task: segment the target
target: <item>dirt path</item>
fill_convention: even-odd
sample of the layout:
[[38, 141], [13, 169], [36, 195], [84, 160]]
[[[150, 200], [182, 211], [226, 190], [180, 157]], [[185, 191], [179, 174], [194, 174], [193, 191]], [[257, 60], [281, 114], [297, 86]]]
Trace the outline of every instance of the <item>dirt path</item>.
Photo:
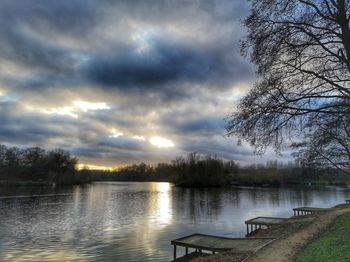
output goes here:
[[283, 239], [278, 239], [268, 246], [259, 251], [255, 254], [245, 261], [250, 262], [262, 262], [260, 261], [269, 262], [287, 262], [295, 261], [298, 253], [301, 249], [311, 241], [324, 232], [334, 222], [336, 218], [345, 213], [350, 211], [350, 208], [339, 208], [332, 211], [321, 214], [309, 225], [305, 228], [294, 233], [287, 237]]

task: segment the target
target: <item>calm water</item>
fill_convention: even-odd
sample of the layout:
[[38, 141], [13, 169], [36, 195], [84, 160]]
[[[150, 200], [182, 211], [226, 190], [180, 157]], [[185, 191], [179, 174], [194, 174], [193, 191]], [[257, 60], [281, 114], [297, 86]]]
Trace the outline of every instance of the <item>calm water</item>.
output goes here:
[[328, 207], [343, 202], [345, 198], [350, 198], [350, 190], [341, 187], [269, 188], [245, 188], [205, 189], [201, 190], [176, 188], [167, 183], [137, 183], [111, 182], [109, 183], [95, 183], [90, 185], [65, 188], [36, 188], [26, 189], [14, 188], [10, 189], [0, 188], [0, 261], [169, 261], [172, 257], [171, 239], [197, 232], [231, 237], [244, 236], [245, 232], [244, 220], [260, 215], [288, 217], [292, 215], [291, 208], [305, 205], [309, 206]]

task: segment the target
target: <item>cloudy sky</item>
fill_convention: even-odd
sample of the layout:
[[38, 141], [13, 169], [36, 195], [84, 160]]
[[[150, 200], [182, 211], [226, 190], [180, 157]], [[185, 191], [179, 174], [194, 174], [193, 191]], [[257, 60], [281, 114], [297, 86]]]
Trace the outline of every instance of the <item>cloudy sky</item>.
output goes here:
[[12, 146], [38, 146], [50, 149], [59, 147], [68, 150], [78, 157], [81, 163], [102, 166], [115, 166], [128, 163], [168, 161], [176, 157], [194, 151], [204, 154], [215, 154], [220, 157], [239, 161], [243, 163], [260, 162], [272, 156], [256, 157], [248, 146], [238, 146], [236, 139], [225, 137], [225, 119], [235, 108], [235, 104], [249, 88], [254, 80], [254, 69], [239, 53], [239, 41], [245, 33], [240, 21], [248, 14], [249, 6], [246, 0], [190, 0], [185, 1], [149, 0], [118, 1], [106, 0], [28, 0], [24, 1], [0, 0], [0, 143]]

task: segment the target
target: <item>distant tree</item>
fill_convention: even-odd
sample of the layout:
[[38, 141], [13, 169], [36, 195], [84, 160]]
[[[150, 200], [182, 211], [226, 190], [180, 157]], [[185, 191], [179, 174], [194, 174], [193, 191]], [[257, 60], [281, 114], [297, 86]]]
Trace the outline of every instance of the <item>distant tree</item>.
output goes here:
[[34, 147], [32, 148], [28, 148], [23, 151], [23, 165], [26, 169], [27, 171], [26, 172], [29, 177], [34, 180], [39, 179], [45, 179], [47, 174], [47, 156], [45, 150], [42, 149], [38, 147]]
[[20, 174], [21, 152], [18, 147], [10, 147], [12, 148], [7, 148], [4, 157], [4, 162], [7, 176], [17, 176]]
[[85, 183], [90, 181], [90, 174], [82, 172], [82, 176], [78, 177], [76, 175], [77, 158], [71, 156], [69, 152], [59, 149], [47, 152], [45, 150], [38, 147], [20, 149], [16, 147], [7, 147], [3, 145], [0, 145], [0, 179], [6, 181], [39, 181], [45, 183], [72, 184], [75, 183]]
[[173, 161], [172, 163], [175, 174], [174, 181], [176, 185], [183, 186], [203, 187], [212, 186], [222, 186], [228, 184], [230, 180], [230, 176], [234, 166], [233, 160], [226, 163], [222, 160], [218, 159], [214, 156], [210, 156], [202, 157], [199, 153], [194, 152], [189, 154], [186, 159], [180, 157]]
[[73, 157], [71, 157], [70, 153], [61, 149], [55, 149], [57, 150], [50, 151], [48, 154], [48, 168], [50, 171], [59, 172], [74, 172], [77, 163], [77, 159]]
[[7, 150], [6, 146], [2, 145], [0, 145], [0, 175], [4, 176], [5, 170], [4, 170], [6, 167], [5, 159], [6, 151]]
[[349, 86], [350, 78], [350, 0], [251, 0], [252, 6], [251, 12], [245, 23], [248, 30], [247, 36], [242, 43], [242, 52], [256, 65], [258, 81], [245, 97], [239, 103], [237, 112], [233, 113], [227, 125], [228, 135], [237, 135], [255, 147], [257, 153], [264, 153], [267, 147], [272, 146], [278, 150], [289, 144], [300, 150], [298, 155], [304, 164], [330, 165], [345, 171], [349, 170], [350, 164], [350, 90]]

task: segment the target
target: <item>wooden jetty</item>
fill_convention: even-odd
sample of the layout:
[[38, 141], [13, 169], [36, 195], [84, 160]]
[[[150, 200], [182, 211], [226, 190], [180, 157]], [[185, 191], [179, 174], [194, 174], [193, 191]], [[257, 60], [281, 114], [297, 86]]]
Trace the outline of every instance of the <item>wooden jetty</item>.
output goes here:
[[319, 211], [327, 210], [328, 209], [324, 208], [308, 207], [296, 207], [298, 208], [293, 208], [294, 214], [294, 216], [300, 216], [309, 215]]
[[348, 200], [345, 200], [346, 204], [350, 204], [350, 199], [346, 199]]
[[171, 241], [171, 243], [174, 247], [174, 261], [176, 260], [177, 252], [177, 246], [185, 247], [185, 252], [187, 256], [189, 252], [189, 248], [195, 249], [197, 252], [202, 253], [202, 251], [209, 251], [215, 254], [216, 252], [231, 251], [234, 253], [245, 253], [254, 252], [265, 246], [275, 240], [274, 238], [231, 238], [200, 234], [193, 234], [188, 236], [177, 239]]
[[285, 222], [288, 218], [268, 217], [258, 217], [245, 221], [245, 223], [247, 227], [247, 236], [258, 229], [264, 228], [268, 228], [275, 225], [279, 225]]

